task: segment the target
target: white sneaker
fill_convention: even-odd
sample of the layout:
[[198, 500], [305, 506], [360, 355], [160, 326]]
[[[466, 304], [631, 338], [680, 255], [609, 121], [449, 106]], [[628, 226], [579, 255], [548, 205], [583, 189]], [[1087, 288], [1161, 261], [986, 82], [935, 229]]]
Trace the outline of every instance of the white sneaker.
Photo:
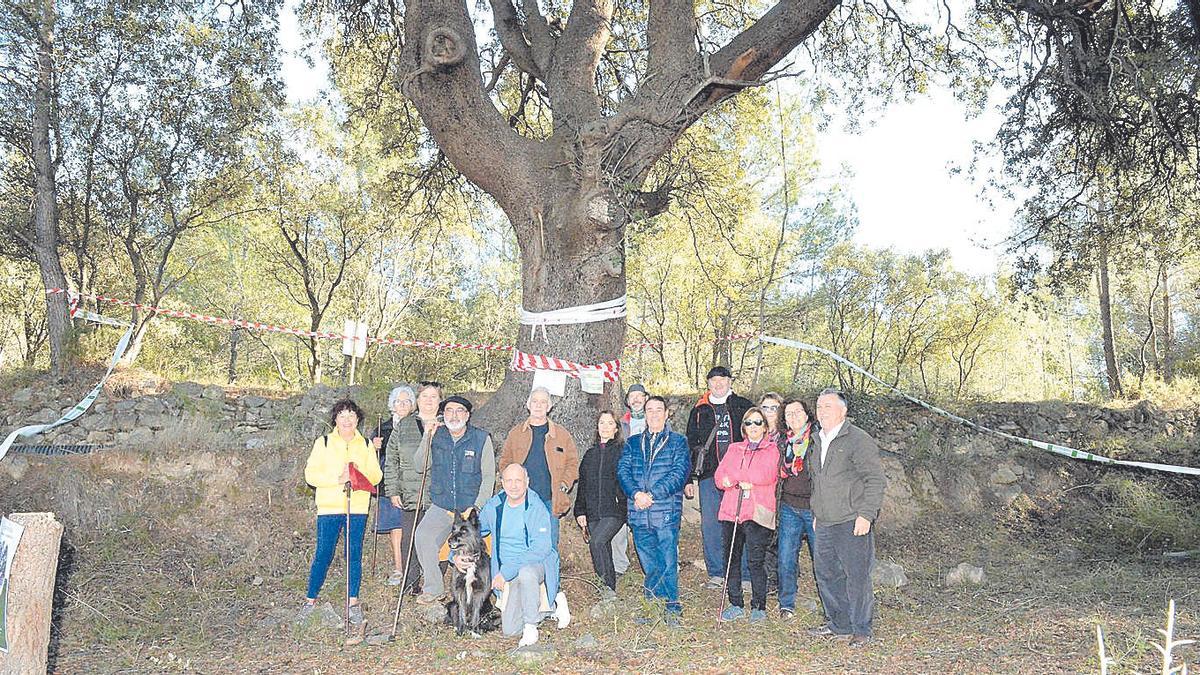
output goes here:
[[533, 624], [525, 624], [523, 631], [522, 636], [518, 644], [519, 647], [531, 646], [537, 642], [539, 638], [537, 626]]
[[560, 591], [556, 594], [555, 602], [556, 606], [553, 615], [557, 621], [558, 629], [565, 629], [570, 623], [572, 618], [569, 609], [567, 598], [564, 592]]

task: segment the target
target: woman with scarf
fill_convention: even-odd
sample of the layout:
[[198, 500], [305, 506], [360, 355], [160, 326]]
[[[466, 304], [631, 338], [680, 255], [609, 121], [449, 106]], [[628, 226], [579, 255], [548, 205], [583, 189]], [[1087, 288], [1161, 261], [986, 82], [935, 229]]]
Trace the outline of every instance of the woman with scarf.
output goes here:
[[767, 420], [767, 435], [776, 443], [777, 447], [782, 447], [784, 439], [784, 427], [782, 417], [783, 398], [780, 394], [773, 392], [766, 392], [761, 398], [758, 406]]
[[810, 563], [812, 558], [814, 536], [812, 511], [810, 505], [812, 486], [807, 464], [808, 459], [817, 454], [818, 430], [806, 403], [792, 398], [783, 405], [785, 441], [782, 448], [779, 475], [778, 552], [779, 601], [781, 618], [788, 619], [794, 617], [797, 588], [797, 575], [799, 551], [804, 539], [808, 540]]
[[729, 561], [727, 568], [727, 592], [730, 605], [720, 615], [720, 621], [732, 621], [745, 616], [742, 584], [741, 559], [745, 546], [752, 587], [750, 622], [757, 623], [766, 620], [767, 577], [764, 562], [771, 533], [775, 527], [776, 487], [780, 458], [775, 442], [768, 437], [766, 416], [756, 406], [746, 412], [742, 420], [742, 441], [732, 443], [717, 467], [714, 477], [717, 487], [724, 491], [718, 516], [724, 528], [724, 541]]

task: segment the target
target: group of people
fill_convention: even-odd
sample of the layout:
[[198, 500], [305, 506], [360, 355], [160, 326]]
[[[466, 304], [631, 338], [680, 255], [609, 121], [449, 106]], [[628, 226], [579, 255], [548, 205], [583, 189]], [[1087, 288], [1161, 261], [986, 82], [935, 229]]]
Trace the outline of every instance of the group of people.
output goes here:
[[[733, 392], [731, 371], [719, 366], [708, 372], [707, 389], [689, 413], [686, 435], [670, 429], [667, 401], [636, 383], [626, 392], [624, 413], [599, 412], [595, 437], [582, 457], [569, 431], [549, 418], [554, 402], [548, 390], [535, 387], [526, 401], [528, 417], [509, 431], [497, 455], [488, 432], [470, 423], [472, 403], [462, 396], [446, 396], [437, 381], [393, 388], [387, 402], [392, 416], [365, 437], [358, 432], [364, 414], [352, 401], [340, 401], [331, 412], [332, 431], [316, 440], [306, 466], [306, 480], [316, 489], [317, 539], [303, 614], [312, 610], [343, 528], [349, 527], [349, 621], [363, 621], [358, 600], [362, 544], [370, 501], [369, 492], [347, 486], [352, 474], [379, 487], [376, 533], [387, 533], [394, 565], [387, 584], [400, 585], [421, 604], [438, 603], [444, 595], [443, 549], [456, 514], [478, 511], [483, 532], [491, 536], [492, 588], [503, 595], [501, 629], [525, 645], [538, 641], [538, 623], [551, 616], [564, 628], [571, 620], [565, 594], [558, 589], [560, 520], [570, 513], [583, 532], [605, 598], [615, 597], [618, 577], [630, 567], [627, 549], [631, 534], [643, 572], [645, 597], [661, 604], [666, 626], [681, 626], [682, 606], [679, 596], [679, 537], [685, 499], [699, 498], [707, 588], [726, 588], [728, 605], [720, 614], [721, 621], [765, 621], [769, 577], [776, 580], [781, 618], [794, 616], [800, 548], [807, 541], [826, 621], [808, 632], [864, 644], [871, 639], [873, 604], [870, 574], [874, 558], [873, 524], [880, 510], [885, 482], [877, 446], [870, 436], [847, 420], [848, 400], [842, 392], [828, 389], [816, 399], [815, 418], [807, 402], [767, 393], [757, 405]], [[745, 582], [750, 592], [750, 609], [745, 610]]]

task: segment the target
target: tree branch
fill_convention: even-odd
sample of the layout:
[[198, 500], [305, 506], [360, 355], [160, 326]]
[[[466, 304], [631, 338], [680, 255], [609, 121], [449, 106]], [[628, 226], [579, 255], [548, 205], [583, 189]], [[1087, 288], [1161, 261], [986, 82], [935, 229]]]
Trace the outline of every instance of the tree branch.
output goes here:
[[[625, 180], [640, 183], [653, 164], [670, 149], [685, 130], [718, 104], [745, 88], [769, 81], [763, 77], [815, 30], [837, 5], [840, 0], [779, 0], [771, 9], [706, 60], [706, 68], [697, 67], [674, 82], [665, 82], [667, 93], [646, 87], [620, 108], [616, 117], [619, 124], [610, 125], [610, 144], [619, 150], [616, 154], [619, 158], [609, 171]], [[649, 124], [626, 124], [637, 119]]]
[[545, 80], [543, 69], [534, 58], [533, 51], [512, 0], [489, 0], [493, 11], [493, 22], [501, 44], [516, 66], [527, 74], [538, 79]]
[[485, 93], [478, 62], [478, 52], [473, 25], [464, 0], [412, 0], [406, 4], [405, 37], [401, 63], [404, 74], [400, 87], [413, 103], [438, 146], [455, 167], [467, 178], [501, 202], [502, 207], [513, 207], [506, 200], [524, 200], [526, 191], [522, 188], [531, 172], [531, 160], [538, 142], [522, 137], [510, 127]]
[[555, 127], [569, 129], [571, 137], [587, 123], [600, 118], [600, 103], [595, 84], [597, 68], [610, 35], [609, 28], [614, 9], [613, 0], [574, 0], [565, 29], [553, 52], [546, 82], [553, 104]]
[[695, 72], [700, 65], [697, 42], [695, 9], [693, 0], [650, 0], [647, 28], [647, 38], [649, 46], [645, 88], [661, 92], [667, 88], [667, 83], [675, 82]]

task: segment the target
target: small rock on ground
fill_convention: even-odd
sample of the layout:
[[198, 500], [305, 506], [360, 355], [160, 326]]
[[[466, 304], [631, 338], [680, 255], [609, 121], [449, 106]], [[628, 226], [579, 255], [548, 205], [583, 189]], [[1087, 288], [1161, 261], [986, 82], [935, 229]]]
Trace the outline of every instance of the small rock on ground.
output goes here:
[[945, 579], [946, 586], [965, 586], [970, 585], [977, 586], [982, 584], [985, 579], [985, 574], [983, 568], [971, 565], [969, 563], [963, 562], [948, 572]]
[[594, 635], [590, 633], [585, 633], [575, 640], [575, 647], [579, 649], [596, 649], [599, 645], [598, 641]]
[[514, 659], [528, 663], [541, 662], [549, 661], [555, 657], [556, 652], [554, 647], [540, 641], [535, 644], [516, 648], [510, 654]]
[[876, 564], [871, 575], [875, 586], [898, 588], [908, 584], [908, 580], [903, 567], [895, 562], [879, 560]]
[[419, 611], [419, 616], [425, 621], [429, 623], [436, 624], [442, 623], [446, 615], [446, 608], [439, 603], [422, 607]]

